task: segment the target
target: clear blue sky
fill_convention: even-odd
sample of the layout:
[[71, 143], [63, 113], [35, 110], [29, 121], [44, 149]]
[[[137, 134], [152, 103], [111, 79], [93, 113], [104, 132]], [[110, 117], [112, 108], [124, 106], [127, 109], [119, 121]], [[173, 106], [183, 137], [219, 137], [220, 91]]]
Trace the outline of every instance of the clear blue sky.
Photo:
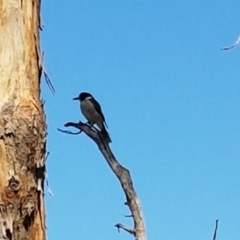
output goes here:
[[56, 95], [52, 96], [43, 80], [42, 85], [42, 95], [46, 102], [46, 110], [48, 126], [48, 147], [50, 154], [47, 164], [50, 185], [55, 197], [46, 196], [48, 240], [85, 239], [107, 239], [124, 240], [133, 238], [125, 232], [118, 233], [114, 226], [118, 222], [132, 226], [131, 219], [123, 217], [129, 214], [129, 210], [124, 204], [125, 198], [119, 183], [111, 171], [94, 143], [83, 134], [74, 136], [59, 133], [56, 128], [63, 128], [65, 122], [83, 120], [78, 104], [71, 99], [83, 91], [90, 91], [102, 106], [113, 142], [111, 147], [119, 161], [130, 170], [136, 190], [141, 202], [146, 222], [148, 240], [184, 240], [188, 239], [201, 240], [212, 239], [215, 220], [220, 218], [217, 240], [239, 239], [240, 235], [240, 60], [240, 47], [224, 52], [219, 49], [232, 44], [240, 33], [240, 0], [226, 1], [208, 0], [158, 1], [95, 0], [51, 1], [44, 0], [42, 4], [42, 19], [45, 26], [41, 36], [42, 48], [45, 53], [45, 67], [56, 89]]

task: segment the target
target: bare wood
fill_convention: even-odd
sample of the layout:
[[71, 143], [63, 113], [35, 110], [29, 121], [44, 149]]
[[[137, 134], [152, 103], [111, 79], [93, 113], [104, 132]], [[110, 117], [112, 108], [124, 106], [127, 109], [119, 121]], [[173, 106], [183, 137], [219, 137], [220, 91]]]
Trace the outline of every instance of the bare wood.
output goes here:
[[134, 223], [134, 228], [132, 229], [123, 225], [123, 224], [119, 223], [115, 225], [118, 229], [122, 229], [130, 233], [134, 236], [136, 240], [146, 240], [146, 236], [143, 216], [139, 200], [135, 191], [133, 185], [129, 171], [118, 162], [111, 150], [108, 143], [104, 142], [104, 138], [102, 138], [99, 132], [92, 128], [88, 125], [80, 122], [78, 123], [69, 122], [64, 125], [67, 127], [74, 127], [82, 131], [92, 139], [97, 145], [100, 151], [115, 174], [119, 180], [124, 191], [126, 198], [126, 204], [129, 208], [132, 214], [133, 219]]
[[43, 185], [45, 174], [46, 130], [45, 118], [42, 104], [40, 100], [40, 80], [42, 69], [41, 57], [39, 43], [40, 13], [40, 0], [0, 0], [0, 107], [0, 239], [21, 240], [45, 240], [45, 211], [43, 199]]

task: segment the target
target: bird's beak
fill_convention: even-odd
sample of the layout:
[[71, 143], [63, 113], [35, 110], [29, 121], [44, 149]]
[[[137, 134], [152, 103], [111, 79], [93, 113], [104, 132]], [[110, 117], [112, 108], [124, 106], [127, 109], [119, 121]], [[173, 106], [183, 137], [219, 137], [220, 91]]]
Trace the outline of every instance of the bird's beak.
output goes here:
[[75, 97], [75, 98], [72, 99], [74, 100], [79, 100], [79, 97]]

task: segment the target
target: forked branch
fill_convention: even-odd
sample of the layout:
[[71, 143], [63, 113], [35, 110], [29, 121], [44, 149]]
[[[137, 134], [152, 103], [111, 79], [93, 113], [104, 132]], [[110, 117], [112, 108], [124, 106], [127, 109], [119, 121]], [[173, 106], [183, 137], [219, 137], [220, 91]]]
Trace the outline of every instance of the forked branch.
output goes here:
[[74, 127], [85, 133], [88, 136], [96, 143], [100, 151], [109, 165], [112, 170], [120, 181], [122, 187], [126, 197], [126, 204], [129, 208], [131, 212], [133, 218], [134, 224], [134, 228], [129, 228], [120, 223], [115, 225], [119, 230], [120, 228], [128, 232], [134, 236], [136, 240], [146, 240], [146, 236], [143, 216], [139, 200], [136, 193], [134, 189], [129, 170], [123, 167], [117, 160], [111, 150], [108, 143], [105, 142], [101, 135], [97, 130], [86, 124], [80, 122], [78, 123], [69, 122], [64, 125], [66, 127]]

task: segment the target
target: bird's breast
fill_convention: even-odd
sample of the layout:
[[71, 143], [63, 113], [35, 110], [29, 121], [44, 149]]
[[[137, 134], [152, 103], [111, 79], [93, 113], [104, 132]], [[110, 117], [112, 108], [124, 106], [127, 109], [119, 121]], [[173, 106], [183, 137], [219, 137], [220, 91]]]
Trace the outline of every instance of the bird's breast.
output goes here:
[[86, 119], [91, 122], [94, 123], [99, 122], [97, 121], [101, 120], [101, 117], [96, 110], [92, 102], [88, 101], [83, 101], [82, 103], [81, 101], [80, 108], [81, 110]]

